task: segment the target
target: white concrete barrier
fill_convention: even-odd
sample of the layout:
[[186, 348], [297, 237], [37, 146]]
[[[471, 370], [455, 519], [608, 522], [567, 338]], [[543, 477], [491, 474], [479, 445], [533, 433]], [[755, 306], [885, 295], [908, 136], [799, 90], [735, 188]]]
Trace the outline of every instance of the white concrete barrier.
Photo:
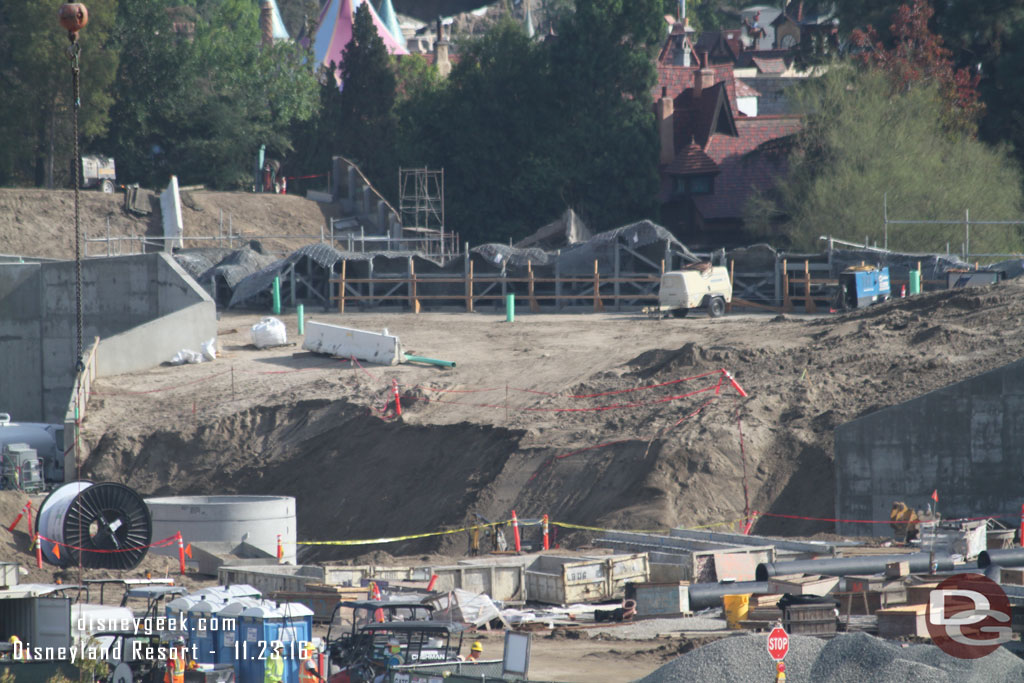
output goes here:
[[160, 198], [164, 236], [164, 250], [170, 251], [172, 247], [183, 248], [183, 224], [179, 190], [178, 182], [176, 176], [172, 175], [168, 187], [161, 193]]
[[393, 365], [399, 364], [404, 358], [399, 338], [386, 332], [377, 333], [310, 321], [306, 323], [303, 348], [307, 350], [346, 358], [353, 357], [357, 359], [380, 364]]

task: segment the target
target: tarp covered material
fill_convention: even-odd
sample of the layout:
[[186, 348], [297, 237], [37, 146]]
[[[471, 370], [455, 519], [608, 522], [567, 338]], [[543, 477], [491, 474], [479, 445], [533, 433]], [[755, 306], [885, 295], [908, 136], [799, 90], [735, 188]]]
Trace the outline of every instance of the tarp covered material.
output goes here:
[[455, 589], [447, 593], [439, 595], [432, 602], [437, 606], [432, 616], [433, 620], [444, 621], [451, 621], [480, 627], [495, 619], [500, 619], [507, 628], [508, 625], [490, 597], [486, 594], [473, 592], [461, 589]]
[[520, 267], [525, 268], [529, 263], [534, 267], [553, 265], [558, 255], [538, 248], [521, 248], [495, 243], [489, 243], [471, 249], [471, 253], [478, 255], [496, 269], [500, 269], [507, 266]]
[[591, 236], [586, 241], [570, 244], [558, 251], [546, 251], [539, 248], [521, 248], [498, 244], [485, 244], [470, 250], [497, 268], [508, 267], [526, 267], [528, 263], [533, 267], [556, 266], [564, 274], [589, 274], [593, 272], [593, 264], [596, 259], [602, 268], [610, 267], [617, 244], [637, 251], [658, 243], [662, 252], [667, 248], [689, 262], [698, 262], [698, 258], [667, 229], [649, 220], [644, 220]]
[[550, 250], [562, 248], [572, 244], [584, 242], [592, 237], [592, 233], [574, 211], [570, 208], [566, 210], [560, 218], [542, 227], [531, 235], [512, 245], [518, 248], [536, 247]]
[[328, 271], [333, 269], [334, 264], [346, 256], [329, 245], [318, 243], [304, 246], [285, 257], [274, 262], [250, 274], [233, 286], [233, 292], [228, 306], [229, 308], [246, 301], [264, 292], [269, 291], [275, 278], [287, 270], [289, 266], [306, 258]]
[[228, 287], [233, 288], [240, 282], [253, 273], [259, 271], [275, 261], [275, 257], [257, 252], [247, 247], [232, 252], [225, 257], [201, 276], [200, 281], [204, 283], [215, 277], [221, 277]]
[[[332, 62], [341, 67], [343, 50], [352, 38], [353, 24], [355, 11], [362, 3], [366, 2], [376, 29], [389, 53], [404, 55], [409, 53], [389, 31], [385, 24], [367, 0], [329, 0], [322, 11], [312, 43], [312, 49], [316, 62], [328, 67]], [[336, 72], [335, 77], [341, 78]]]

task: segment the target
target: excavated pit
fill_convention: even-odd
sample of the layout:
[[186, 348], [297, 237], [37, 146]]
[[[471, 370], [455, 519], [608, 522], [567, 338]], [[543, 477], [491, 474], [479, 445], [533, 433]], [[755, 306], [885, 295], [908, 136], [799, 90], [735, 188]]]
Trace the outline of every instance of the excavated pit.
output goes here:
[[[844, 422], [1011, 362], [1024, 355], [1024, 288], [1015, 281], [971, 292], [941, 292], [840, 315], [807, 319], [787, 316], [728, 316], [719, 320], [649, 321], [638, 317], [541, 315], [505, 327], [488, 316], [457, 314], [392, 315], [360, 313], [345, 320], [363, 329], [395, 329], [413, 351], [458, 359], [458, 368], [369, 367], [297, 353], [232, 345], [259, 316], [235, 314], [223, 321], [226, 357], [210, 367], [160, 368], [149, 373], [101, 380], [83, 429], [91, 454], [82, 474], [98, 480], [112, 479], [153, 495], [239, 493], [293, 495], [298, 499], [299, 538], [331, 540], [398, 536], [455, 528], [482, 517], [500, 521], [515, 509], [520, 516], [620, 529], [646, 529], [736, 521], [750, 510], [829, 519], [835, 512], [833, 451], [834, 429]], [[316, 558], [348, 557], [383, 548], [390, 553], [466, 551], [464, 533], [412, 543], [317, 552]], [[762, 517], [754, 530], [765, 534], [802, 535], [833, 531], [828, 521]], [[726, 367], [750, 395], [743, 400], [724, 381], [719, 392], [698, 393]], [[408, 398], [401, 419], [381, 418], [395, 380]]]

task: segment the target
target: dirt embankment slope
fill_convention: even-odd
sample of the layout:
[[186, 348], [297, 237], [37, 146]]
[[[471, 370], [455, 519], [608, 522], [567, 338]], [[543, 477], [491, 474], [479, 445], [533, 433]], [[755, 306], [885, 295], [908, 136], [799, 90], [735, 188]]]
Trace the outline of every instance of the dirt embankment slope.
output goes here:
[[[752, 509], [829, 518], [834, 510], [833, 429], [845, 421], [1013, 361], [1024, 351], [1019, 321], [1024, 313], [1024, 286], [1011, 282], [993, 288], [932, 294], [841, 316], [808, 319], [745, 315], [654, 322], [631, 314], [521, 316], [511, 326], [488, 314], [328, 315], [319, 319], [365, 329], [390, 328], [414, 352], [459, 361], [452, 370], [416, 366], [364, 367], [288, 349], [257, 351], [247, 347], [248, 329], [260, 315], [231, 313], [221, 320], [226, 356], [209, 365], [172, 368], [101, 380], [84, 428], [93, 451], [87, 469], [91, 478], [121, 480], [147, 493], [278, 493], [298, 496], [300, 536], [320, 539], [363, 538], [429, 531], [471, 519], [474, 513], [501, 520], [511, 511], [576, 523], [641, 528], [709, 523], [741, 517], [744, 505], [740, 426]], [[768, 533], [810, 533], [829, 530], [829, 525], [765, 519], [758, 530]], [[403, 387], [403, 419], [382, 419], [393, 378]], [[687, 379], [728, 368], [751, 397], [742, 401], [726, 383], [716, 395], [717, 375]], [[466, 546], [464, 537], [450, 537], [441, 549], [456, 551]], [[388, 549], [425, 551], [436, 543]], [[284, 316], [294, 336], [294, 317]]]
[[[305, 538], [358, 538], [430, 531], [480, 515], [501, 520], [511, 511], [570, 522], [636, 528], [699, 524], [738, 518], [744, 505], [740, 426], [752, 509], [830, 518], [834, 510], [833, 429], [842, 422], [1017, 360], [1024, 351], [1024, 284], [1013, 280], [994, 287], [925, 295], [843, 315], [812, 318], [732, 314], [724, 318], [653, 321], [634, 314], [522, 315], [510, 326], [497, 313], [321, 315], [318, 319], [364, 329], [389, 328], [411, 352], [458, 361], [452, 370], [409, 365], [365, 368], [304, 353], [295, 346], [261, 351], [250, 348], [248, 330], [264, 312], [224, 313], [220, 325], [225, 355], [212, 364], [167, 368], [99, 380], [84, 425], [84, 439], [93, 450], [85, 472], [91, 479], [123, 481], [145, 493], [277, 493], [297, 496], [300, 533]], [[317, 241], [324, 215], [319, 204], [291, 197], [196, 192], [186, 203], [186, 234], [217, 234], [222, 209], [237, 225], [252, 220], [250, 235], [303, 229]], [[0, 190], [0, 252], [43, 255], [44, 245], [65, 245], [51, 255], [68, 257], [71, 193]], [[83, 192], [83, 224], [105, 231], [105, 215], [120, 215], [120, 198]], [[678, 382], [728, 368], [751, 396], [740, 401], [727, 385], [715, 399], [712, 376]], [[760, 532], [805, 533], [828, 530], [828, 525], [765, 519]], [[403, 387], [403, 419], [381, 419], [393, 378]], [[465, 538], [454, 536], [441, 549], [464, 549]], [[284, 315], [291, 339], [296, 339], [295, 317]], [[388, 550], [426, 550], [427, 544]]]
[[[298, 235], [290, 239], [260, 239], [266, 251], [291, 251], [311, 241], [319, 241], [322, 227], [329, 224], [329, 218], [336, 215], [334, 207], [297, 196], [197, 190], [182, 193], [182, 218], [185, 237], [225, 237], [220, 244], [206, 240], [186, 241], [185, 247], [228, 246], [229, 231], [235, 235], [234, 245], [239, 246], [249, 239], [271, 235]], [[74, 217], [74, 193], [68, 190], [19, 189], [0, 188], [0, 254], [57, 259], [73, 259], [75, 254]], [[161, 236], [162, 232], [158, 202], [153, 202], [153, 214], [141, 216], [125, 211], [123, 193], [107, 195], [91, 190], [79, 192], [80, 229], [84, 238]], [[83, 255], [106, 255], [108, 246], [104, 242], [82, 243]], [[137, 239], [120, 243], [121, 253], [139, 253], [140, 247]], [[111, 253], [117, 253], [118, 244], [111, 242]]]

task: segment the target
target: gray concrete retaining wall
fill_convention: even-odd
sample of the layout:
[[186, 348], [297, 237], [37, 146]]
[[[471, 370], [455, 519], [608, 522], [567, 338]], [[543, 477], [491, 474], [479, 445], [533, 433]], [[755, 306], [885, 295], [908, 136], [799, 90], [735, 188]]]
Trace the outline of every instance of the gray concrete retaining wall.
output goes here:
[[[837, 427], [835, 440], [836, 472], [836, 518], [887, 520], [893, 501], [902, 501], [915, 508], [925, 508], [934, 489], [939, 493], [938, 511], [946, 518], [1001, 514], [1017, 519], [1024, 496], [1021, 486], [1024, 481], [1024, 359]], [[838, 523], [837, 530], [840, 534], [891, 535], [892, 529], [885, 524]]]
[[[216, 312], [214, 302], [167, 253], [84, 260], [82, 267], [83, 315], [83, 344], [87, 346], [96, 335], [102, 338], [98, 352], [98, 375], [105, 376], [151, 367], [170, 359], [182, 347], [199, 351], [200, 342], [216, 336]], [[9, 412], [15, 421], [62, 422], [74, 379], [76, 323], [75, 300], [75, 268], [73, 262], [0, 264], [0, 412]]]

